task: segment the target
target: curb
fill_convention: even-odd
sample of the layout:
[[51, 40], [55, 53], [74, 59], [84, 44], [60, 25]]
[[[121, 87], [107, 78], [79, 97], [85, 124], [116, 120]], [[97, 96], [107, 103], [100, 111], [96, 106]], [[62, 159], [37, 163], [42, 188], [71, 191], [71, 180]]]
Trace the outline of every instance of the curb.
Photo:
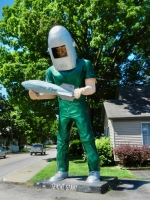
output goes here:
[[17, 170], [7, 175], [3, 178], [3, 182], [12, 183], [25, 183], [29, 181], [31, 179], [41, 170], [49, 164], [50, 163], [46, 161], [48, 160], [41, 160], [37, 161], [33, 163], [23, 167], [23, 168]]

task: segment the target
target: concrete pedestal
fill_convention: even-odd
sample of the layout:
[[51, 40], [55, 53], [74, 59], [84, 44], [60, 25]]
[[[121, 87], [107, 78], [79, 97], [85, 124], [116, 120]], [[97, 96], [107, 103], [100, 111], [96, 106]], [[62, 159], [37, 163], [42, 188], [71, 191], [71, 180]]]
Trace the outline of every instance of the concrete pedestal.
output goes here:
[[101, 181], [96, 183], [87, 183], [86, 181], [87, 177], [85, 176], [70, 176], [66, 179], [61, 181], [55, 182], [50, 182], [49, 179], [42, 180], [34, 183], [35, 188], [36, 187], [52, 189], [57, 190], [67, 190], [79, 192], [90, 193], [98, 193], [103, 194], [107, 192], [110, 189], [114, 187], [118, 184], [118, 178], [116, 177], [101, 177]]

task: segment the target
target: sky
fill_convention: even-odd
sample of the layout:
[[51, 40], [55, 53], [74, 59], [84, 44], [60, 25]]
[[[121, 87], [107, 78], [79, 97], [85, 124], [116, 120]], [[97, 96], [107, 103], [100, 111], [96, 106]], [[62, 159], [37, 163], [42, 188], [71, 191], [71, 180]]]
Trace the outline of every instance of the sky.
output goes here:
[[[14, 2], [14, 0], [0, 0], [0, 18], [2, 18], [2, 7], [5, 5], [11, 6]], [[0, 90], [0, 93], [2, 93], [2, 95], [7, 95], [6, 92], [5, 88], [2, 87], [2, 90]], [[1, 88], [1, 84], [0, 86]]]
[[2, 8], [4, 5], [8, 5], [9, 6], [13, 4], [14, 2], [14, 0], [0, 0], [0, 19], [2, 16]]

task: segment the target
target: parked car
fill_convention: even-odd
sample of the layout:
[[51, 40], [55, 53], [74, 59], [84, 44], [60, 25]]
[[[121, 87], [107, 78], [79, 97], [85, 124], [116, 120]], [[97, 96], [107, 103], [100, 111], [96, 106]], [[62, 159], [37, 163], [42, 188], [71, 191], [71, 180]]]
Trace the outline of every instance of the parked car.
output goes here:
[[30, 155], [32, 155], [34, 152], [35, 156], [38, 152], [39, 153], [42, 155], [44, 154], [45, 156], [46, 152], [46, 148], [44, 148], [43, 144], [35, 144], [31, 147], [30, 151]]
[[0, 147], [0, 157], [6, 158], [6, 150], [5, 152], [4, 148]]

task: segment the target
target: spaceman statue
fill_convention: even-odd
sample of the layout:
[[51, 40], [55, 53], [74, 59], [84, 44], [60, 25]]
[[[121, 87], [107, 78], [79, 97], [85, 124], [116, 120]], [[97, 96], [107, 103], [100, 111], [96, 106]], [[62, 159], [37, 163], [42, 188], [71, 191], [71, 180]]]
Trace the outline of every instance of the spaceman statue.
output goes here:
[[[74, 98], [72, 101], [64, 100], [58, 97], [59, 105], [59, 124], [57, 138], [57, 168], [58, 172], [48, 180], [53, 182], [60, 181], [68, 177], [69, 165], [69, 151], [68, 153], [69, 144], [70, 130], [73, 122], [75, 122], [78, 129], [79, 135], [83, 145], [85, 153], [86, 152], [89, 171], [89, 175], [86, 182], [91, 183], [100, 182], [100, 167], [99, 156], [96, 149], [94, 135], [91, 126], [90, 118], [87, 109], [85, 100], [85, 96], [93, 94], [95, 91], [95, 81], [96, 83], [95, 74], [91, 63], [89, 60], [81, 59], [77, 57], [75, 47], [75, 43], [72, 38], [70, 34], [66, 28], [62, 26], [55, 26], [49, 31], [48, 42], [48, 47], [50, 55], [52, 60], [53, 66], [49, 67], [46, 72], [46, 80], [47, 82], [55, 84], [59, 86], [64, 83], [69, 86], [74, 88]], [[34, 100], [37, 99], [52, 99], [56, 97], [55, 95], [45, 94], [37, 94], [30, 90], [29, 93], [30, 98]]]

